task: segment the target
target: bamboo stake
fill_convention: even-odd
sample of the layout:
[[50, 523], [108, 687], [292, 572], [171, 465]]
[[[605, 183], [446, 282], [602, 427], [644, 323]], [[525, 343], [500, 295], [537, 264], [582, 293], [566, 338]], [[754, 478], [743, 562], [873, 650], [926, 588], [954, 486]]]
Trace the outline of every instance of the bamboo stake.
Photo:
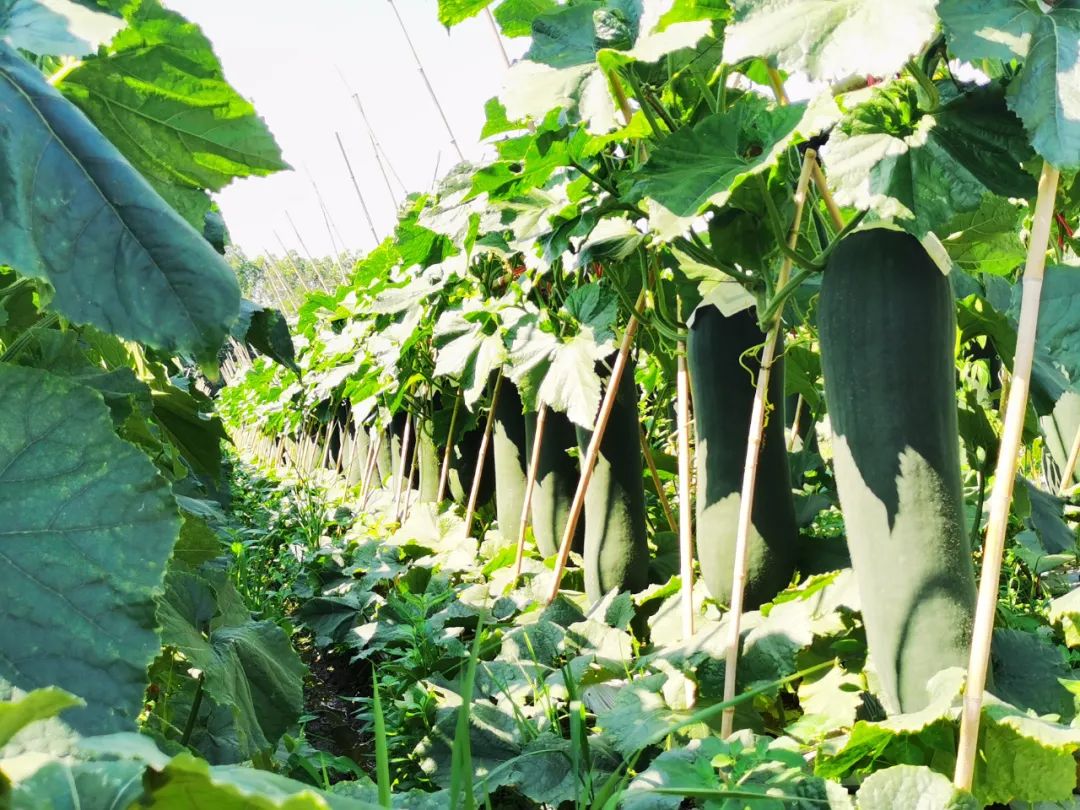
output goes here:
[[[735, 695], [741, 622], [749, 560], [748, 550], [758, 462], [765, 419], [769, 381], [781, 324], [782, 311], [778, 310], [770, 327], [762, 354], [751, 415], [740, 501], [739, 517], [734, 555], [733, 582], [725, 664], [724, 701], [731, 700]], [[788, 242], [790, 247], [796, 247], [812, 169], [816, 159], [816, 153], [808, 148], [804, 156], [804, 160], [794, 198], [795, 208], [792, 226]], [[727, 738], [732, 734], [734, 718], [734, 706], [723, 711], [720, 736]], [[776, 288], [782, 288], [789, 279], [792, 263], [788, 255], [783, 261]]]
[[[412, 487], [418, 464], [418, 459], [420, 455], [419, 449], [416, 449], [412, 454], [410, 462], [408, 476], [405, 481], [404, 494], [404, 502], [400, 513], [396, 514], [396, 518], [400, 523], [409, 512], [412, 491]], [[413, 433], [418, 437], [420, 428], [415, 417], [413, 418], [414, 426]], [[418, 448], [419, 446], [418, 438], [416, 442]]]
[[628, 363], [629, 352], [639, 325], [636, 313], [641, 310], [645, 303], [646, 291], [642, 288], [634, 307], [634, 314], [630, 316], [601, 406], [581, 468], [581, 473], [570, 509], [566, 526], [560, 543], [551, 590], [546, 600], [549, 605], [558, 594], [571, 547], [584, 505], [585, 495], [599, 455], [600, 447], [615, 401], [622, 375]]
[[[677, 388], [679, 499], [679, 532], [682, 628], [684, 639], [690, 639], [694, 632], [693, 581], [693, 541], [689, 427], [690, 419], [690, 395], [685, 343], [680, 343], [677, 361]], [[688, 698], [692, 698], [691, 686], [688, 682]]]
[[792, 452], [797, 436], [798, 438], [799, 423], [804, 402], [803, 394], [799, 394], [797, 398], [795, 411], [794, 412], [793, 423], [791, 435], [788, 440], [788, 453]]
[[465, 533], [467, 537], [471, 535], [481, 481], [493, 427], [495, 412], [503, 380], [503, 375], [501, 369], [497, 376], [492, 395], [484, 431], [480, 446], [465, 517]]
[[388, 0], [411, 52], [420, 75], [450, 137], [450, 141], [457, 153], [460, 161], [464, 161], [465, 157], [457, 141], [448, 119], [423, 66], [403, 20], [393, 0]]
[[1080, 457], [1080, 430], [1079, 428], [1074, 439], [1065, 467], [1062, 472], [1062, 477], [1059, 487], [1059, 495], [1064, 497], [1072, 487], [1072, 481], [1073, 475]]
[[283, 251], [285, 259], [293, 270], [300, 283], [304, 288], [306, 292], [311, 292], [313, 289], [296, 264], [292, 257], [290, 252], [279, 235], [276, 230], [273, 230], [274, 235]]
[[463, 395], [459, 389], [455, 402], [451, 417], [444, 454], [440, 471], [440, 476], [437, 490], [436, 503], [442, 503], [445, 497], [452, 455], [454, 436]]
[[335, 132], [335, 136], [349, 175], [361, 205], [364, 215], [369, 227], [375, 246], [379, 245], [381, 241], [376, 230], [373, 219], [353, 170], [339, 132]]
[[404, 191], [407, 191], [397, 174], [388, 156], [383, 149], [373, 128], [366, 114], [358, 93], [352, 89], [342, 72], [338, 68], [338, 73], [357, 108], [366, 130], [377, 164], [396, 209], [398, 205], [398, 200], [390, 181], [387, 171], [387, 167]]
[[[333, 263], [337, 269], [339, 274], [343, 280], [347, 279], [347, 275], [340, 262], [340, 255], [342, 251], [338, 246], [334, 233], [336, 226], [332, 223], [332, 218], [319, 189], [314, 179], [309, 172], [309, 178], [318, 201], [334, 254], [333, 255]], [[340, 231], [338, 235], [340, 238]]]
[[396, 473], [393, 479], [394, 483], [394, 498], [393, 507], [395, 516], [399, 514], [400, 499], [403, 481], [405, 477], [405, 468], [412, 437], [412, 419], [406, 418], [405, 426], [402, 438], [400, 460]]
[[982, 703], [988, 667], [1007, 525], [1015, 480], [1017, 457], [1021, 447], [1024, 417], [1026, 413], [1046, 255], [1059, 175], [1058, 170], [1048, 163], [1044, 163], [1034, 213], [1023, 281], [1024, 288], [1011, 386], [993, 485], [989, 499], [989, 514], [984, 545], [978, 597], [962, 712], [954, 786], [970, 791], [976, 759]]
[[658, 495], [659, 500], [671, 531], [675, 534], [679, 534], [679, 525], [676, 519], [662, 484], [652, 451], [643, 427], [639, 424], [639, 438], [642, 452]]
[[[815, 160], [812, 169], [812, 178], [824, 203], [834, 225], [839, 232], [844, 226], [842, 214], [828, 187], [827, 180], [819, 164]], [[769, 82], [778, 104], [783, 107], [790, 103], [781, 77], [777, 69], [770, 67], [767, 70]]]
[[526, 533], [531, 505], [531, 500], [536, 483], [541, 456], [541, 451], [548, 410], [545, 404], [541, 403], [538, 409], [534, 433], [533, 448], [528, 471], [518, 531], [513, 581], [516, 582], [520, 576], [523, 559]]
[[439, 170], [441, 163], [441, 158], [442, 150], [438, 150], [437, 154], [430, 188], [433, 192], [438, 179]]
[[363, 504], [366, 505], [370, 490], [371, 480], [374, 474], [379, 450], [380, 450], [383, 436], [381, 431], [376, 431], [375, 437], [370, 443], [369, 456], [366, 467], [364, 478], [361, 484], [361, 499]]
[[285, 298], [279, 289], [274, 276], [270, 272], [271, 265], [269, 259], [264, 257], [266, 265], [263, 269], [262, 279], [266, 287], [268, 287], [273, 297], [277, 302], [279, 310], [283, 313], [285, 312]]
[[278, 262], [275, 258], [272, 262], [269, 253], [266, 258], [267, 270], [271, 277], [276, 279], [284, 293], [284, 297], [288, 299], [288, 303], [294, 310], [298, 310], [298, 306], [295, 299], [294, 289], [287, 284], [284, 276], [278, 267]]
[[311, 252], [307, 247], [297, 227], [288, 210], [284, 210], [285, 215], [306, 257], [311, 265], [313, 271], [321, 286], [325, 292], [329, 292], [330, 288], [318, 265]]
[[505, 67], [509, 69], [511, 66], [511, 61], [505, 47], [499, 28], [489, 7], [485, 7], [484, 12], [491, 29], [499, 48]]
[[842, 214], [831, 193], [828, 187], [827, 180], [820, 166], [815, 162], [813, 169], [813, 179], [820, 195], [833, 222], [838, 231], [844, 227], [844, 223]]

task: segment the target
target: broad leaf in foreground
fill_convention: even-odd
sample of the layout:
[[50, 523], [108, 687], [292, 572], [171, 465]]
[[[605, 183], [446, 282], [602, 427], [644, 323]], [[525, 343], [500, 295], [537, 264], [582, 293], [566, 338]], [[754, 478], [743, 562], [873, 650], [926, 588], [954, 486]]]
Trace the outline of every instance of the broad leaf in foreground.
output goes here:
[[[1042, 362], [1049, 370], [1057, 374], [1069, 387], [1076, 387], [1080, 380], [1080, 272], [1077, 266], [1059, 265], [1046, 268], [1042, 291], [1036, 340], [1036, 363]], [[1010, 315], [1018, 315], [1021, 293], [1019, 284], [1013, 290], [1013, 300]]]
[[839, 204], [873, 211], [883, 218], [894, 218], [917, 237], [942, 229], [948, 235], [957, 214], [977, 210], [989, 194], [1023, 198], [1034, 193], [1034, 181], [1020, 166], [1030, 155], [1020, 122], [1008, 115], [1000, 86], [974, 88], [947, 100], [933, 116], [919, 113], [914, 84], [897, 84], [881, 92], [858, 108], [838, 126], [822, 153]]
[[[1069, 798], [1076, 783], [1074, 753], [1080, 746], [1080, 730], [1028, 714], [988, 693], [984, 695], [979, 748], [973, 791], [981, 805], [1018, 801], [1060, 801]], [[850, 774], [866, 774], [894, 764], [917, 765], [951, 768], [954, 761], [964, 673], [962, 669], [951, 667], [930, 680], [931, 704], [921, 711], [893, 716], [879, 723], [857, 721], [844, 744], [838, 751], [819, 757], [815, 772], [827, 778], [838, 778]]]
[[201, 229], [210, 202], [203, 190], [218, 191], [237, 177], [260, 176], [288, 168], [272, 135], [251, 104], [226, 81], [209, 42], [198, 29], [178, 15], [146, 0], [134, 15], [131, 28], [118, 37], [107, 54], [88, 59], [64, 77], [57, 88], [80, 108], [93, 123], [196, 229]]
[[227, 579], [214, 588], [201, 577], [181, 571], [170, 572], [158, 614], [162, 627], [162, 643], [176, 647], [184, 656], [190, 666], [202, 672], [206, 694], [231, 713], [241, 758], [251, 758], [272, 748], [284, 732], [298, 719], [302, 706], [302, 681], [305, 668], [292, 648], [287, 635], [271, 621], [252, 621], [246, 611], [228, 609], [229, 602], [239, 604], [241, 599]]
[[277, 774], [245, 765], [212, 767], [186, 751], [170, 759], [146, 736], [122, 733], [81, 739], [67, 757], [37, 756], [12, 768], [12, 807], [89, 808], [108, 808], [116, 810], [149, 806], [175, 810], [202, 807], [218, 810], [378, 810], [376, 804], [326, 792]]
[[709, 205], [723, 206], [735, 190], [752, 175], [768, 170], [775, 164], [793, 139], [808, 108], [803, 103], [776, 107], [757, 95], [747, 94], [726, 111], [704, 119], [692, 128], [684, 128], [667, 137], [655, 150], [640, 172], [636, 189], [649, 197], [650, 227], [660, 238], [669, 239], [684, 233], [693, 219]]
[[919, 808], [923, 810], [977, 810], [980, 806], [973, 796], [955, 788], [947, 777], [924, 766], [898, 765], [872, 774], [863, 783], [858, 792], [858, 805], [861, 810], [890, 810], [897, 807]]
[[753, 56], [775, 57], [783, 71], [807, 73], [811, 79], [834, 80], [854, 75], [884, 77], [893, 76], [932, 37], [937, 23], [935, 11], [936, 0], [913, 0], [904, 5], [902, 15], [892, 0], [734, 0], [734, 21], [727, 28], [724, 56], [726, 62], [733, 63]]
[[438, 0], [438, 16], [440, 23], [449, 28], [477, 14], [489, 5], [493, 0]]
[[1027, 0], [942, 0], [939, 11], [953, 50], [960, 58], [975, 61], [985, 58], [1008, 61], [1017, 58], [1025, 61], [1020, 74], [1009, 86], [1009, 105], [1025, 123], [1036, 151], [1058, 168], [1073, 169], [1080, 167], [1080, 2], [1069, 0], [1046, 5], [1046, 10]]
[[73, 695], [55, 687], [46, 687], [16, 696], [12, 699], [0, 703], [0, 750], [4, 747], [20, 730], [34, 722], [51, 718], [63, 710], [83, 705], [83, 701]]
[[125, 24], [122, 20], [93, 8], [94, 3], [78, 3], [71, 0], [8, 0], [0, 9], [0, 38], [8, 41], [16, 47], [39, 55], [68, 56], [83, 56], [94, 52], [98, 46], [110, 40]]
[[50, 87], [41, 74], [6, 44], [0, 43], [0, 198], [0, 263], [9, 264], [21, 273], [48, 281], [56, 291], [52, 305], [69, 319], [171, 352], [189, 352], [205, 358], [215, 354], [239, 308], [239, 293], [233, 272], [207, 241], [159, 197], [147, 183], [75, 107]]
[[0, 365], [0, 566], [6, 596], [0, 608], [0, 677], [25, 690], [56, 685], [85, 699], [88, 705], [64, 716], [81, 733], [100, 733], [133, 728], [146, 684], [146, 668], [161, 647], [156, 630], [154, 596], [160, 592], [166, 563], [178, 535], [180, 521], [169, 488], [146, 457], [115, 435], [108, 410], [98, 393], [36, 369]]

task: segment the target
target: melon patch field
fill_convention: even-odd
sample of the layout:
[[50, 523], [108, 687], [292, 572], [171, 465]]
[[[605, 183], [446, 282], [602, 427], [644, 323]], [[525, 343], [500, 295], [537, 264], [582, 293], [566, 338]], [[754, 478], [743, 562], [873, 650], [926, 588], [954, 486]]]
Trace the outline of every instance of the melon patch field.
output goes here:
[[[427, 12], [447, 29], [486, 17], [507, 67], [503, 89], [485, 105], [481, 157], [440, 167], [431, 186], [404, 195], [385, 239], [371, 220], [346, 225], [382, 240], [371, 250], [249, 255], [233, 243], [216, 197], [235, 180], [292, 171], [269, 126], [226, 74], [204, 31], [157, 0], [16, 0], [0, 5], [0, 675], [0, 808], [489, 808], [493, 810], [1080, 809], [1080, 242], [1079, 1], [1024, 0], [656, 0], [437, 0]], [[342, 167], [363, 203], [369, 178]]]

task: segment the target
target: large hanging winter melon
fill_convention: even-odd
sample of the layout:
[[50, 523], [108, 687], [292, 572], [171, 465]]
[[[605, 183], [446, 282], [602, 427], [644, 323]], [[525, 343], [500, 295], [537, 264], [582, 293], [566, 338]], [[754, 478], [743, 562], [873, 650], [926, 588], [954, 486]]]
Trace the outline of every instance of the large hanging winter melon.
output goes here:
[[833, 436], [834, 467], [853, 564], [858, 581], [871, 658], [879, 675], [889, 710], [915, 711], [927, 704], [926, 681], [943, 668], [967, 665], [976, 594], [973, 568], [963, 516], [954, 355], [956, 331], [954, 301], [948, 281], [914, 237], [894, 231], [876, 228], [849, 236], [830, 257], [821, 288], [818, 319], [827, 402]]
[[[697, 507], [696, 550], [703, 578], [712, 597], [725, 605], [730, 602], [737, 526], [748, 433], [761, 347], [766, 340], [751, 309], [726, 317], [714, 306], [706, 305], [696, 310], [688, 335], [687, 347], [696, 427]], [[749, 563], [745, 607], [752, 610], [773, 597], [789, 583], [796, 568], [799, 543], [785, 441], [783, 345], [781, 341], [770, 377], [768, 414], [758, 464], [749, 548]]]

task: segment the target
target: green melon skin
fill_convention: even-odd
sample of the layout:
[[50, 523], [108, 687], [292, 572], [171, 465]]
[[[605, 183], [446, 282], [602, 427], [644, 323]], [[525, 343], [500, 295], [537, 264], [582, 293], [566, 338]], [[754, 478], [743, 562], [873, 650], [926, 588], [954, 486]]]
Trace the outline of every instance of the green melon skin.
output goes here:
[[[470, 430], [463, 431], [455, 441], [452, 451], [451, 467], [448, 479], [448, 490], [452, 499], [464, 509], [468, 501], [472, 486], [484, 430], [483, 423]], [[491, 500], [495, 490], [495, 480], [492, 443], [489, 442], [483, 470], [481, 475], [476, 506], [478, 510]]]
[[834, 468], [854, 569], [859, 587], [871, 658], [879, 675], [887, 710], [909, 712], [927, 706], [926, 681], [943, 668], [967, 665], [976, 600], [975, 579], [963, 514], [954, 358], [956, 328], [954, 302], [947, 279], [912, 235], [876, 228], [851, 235], [835, 250], [825, 270], [819, 301], [818, 320], [827, 405], [831, 420]]
[[[1044, 458], [1044, 469], [1049, 485], [1055, 490], [1060, 487], [1062, 472], [1066, 465], [1077, 431], [1080, 427], [1080, 393], [1072, 391], [1065, 391], [1054, 405], [1053, 411], [1039, 419], [1040, 427], [1044, 436], [1046, 450], [1049, 454], [1049, 459]], [[1080, 483], [1080, 463], [1073, 474], [1072, 484]]]
[[[638, 393], [631, 364], [622, 376], [613, 409], [601, 443], [599, 456], [585, 496], [584, 574], [587, 598], [595, 603], [612, 589], [635, 592], [647, 586], [649, 556], [648, 552], [645, 501], [642, 476], [643, 466], [639, 434]], [[576, 426], [578, 445], [581, 458], [585, 457], [592, 431]]]
[[430, 420], [421, 420], [417, 419], [418, 428], [417, 447], [419, 454], [417, 461], [418, 472], [414, 481], [418, 479], [419, 501], [425, 503], [433, 503], [437, 497], [441, 460], [432, 435], [432, 425]]
[[370, 449], [370, 437], [365, 427], [353, 424], [344, 446], [346, 454], [342, 464], [342, 470], [350, 486], [360, 484], [365, 473]]
[[518, 536], [529, 462], [523, 407], [517, 387], [505, 379], [502, 384], [494, 415], [492, 440], [495, 475], [496, 512], [499, 529], [504, 537], [514, 539]]
[[[697, 508], [696, 550], [704, 582], [713, 598], [725, 606], [731, 602], [735, 546], [749, 428], [761, 348], [766, 340], [751, 309], [726, 317], [713, 305], [698, 308], [688, 332], [687, 348], [696, 430]], [[799, 541], [785, 439], [783, 343], [781, 339], [770, 377], [768, 396], [770, 405], [759, 456], [748, 551], [749, 560], [744, 609], [755, 609], [789, 585], [798, 563]]]
[[389, 430], [379, 428], [373, 440], [378, 440], [378, 448], [376, 454], [376, 485], [387, 482], [391, 477], [396, 466], [394, 459], [400, 456], [400, 444], [395, 455], [394, 450], [394, 441]]
[[[531, 525], [538, 550], [545, 559], [556, 554], [568, 520], [569, 512], [579, 478], [578, 461], [568, 452], [577, 447], [577, 435], [573, 424], [564, 413], [548, 409], [545, 419], [537, 476], [530, 504]], [[536, 433], [537, 413], [527, 413], [525, 417], [527, 456], [531, 462]], [[571, 549], [581, 553], [584, 535], [584, 521], [579, 521]]]

